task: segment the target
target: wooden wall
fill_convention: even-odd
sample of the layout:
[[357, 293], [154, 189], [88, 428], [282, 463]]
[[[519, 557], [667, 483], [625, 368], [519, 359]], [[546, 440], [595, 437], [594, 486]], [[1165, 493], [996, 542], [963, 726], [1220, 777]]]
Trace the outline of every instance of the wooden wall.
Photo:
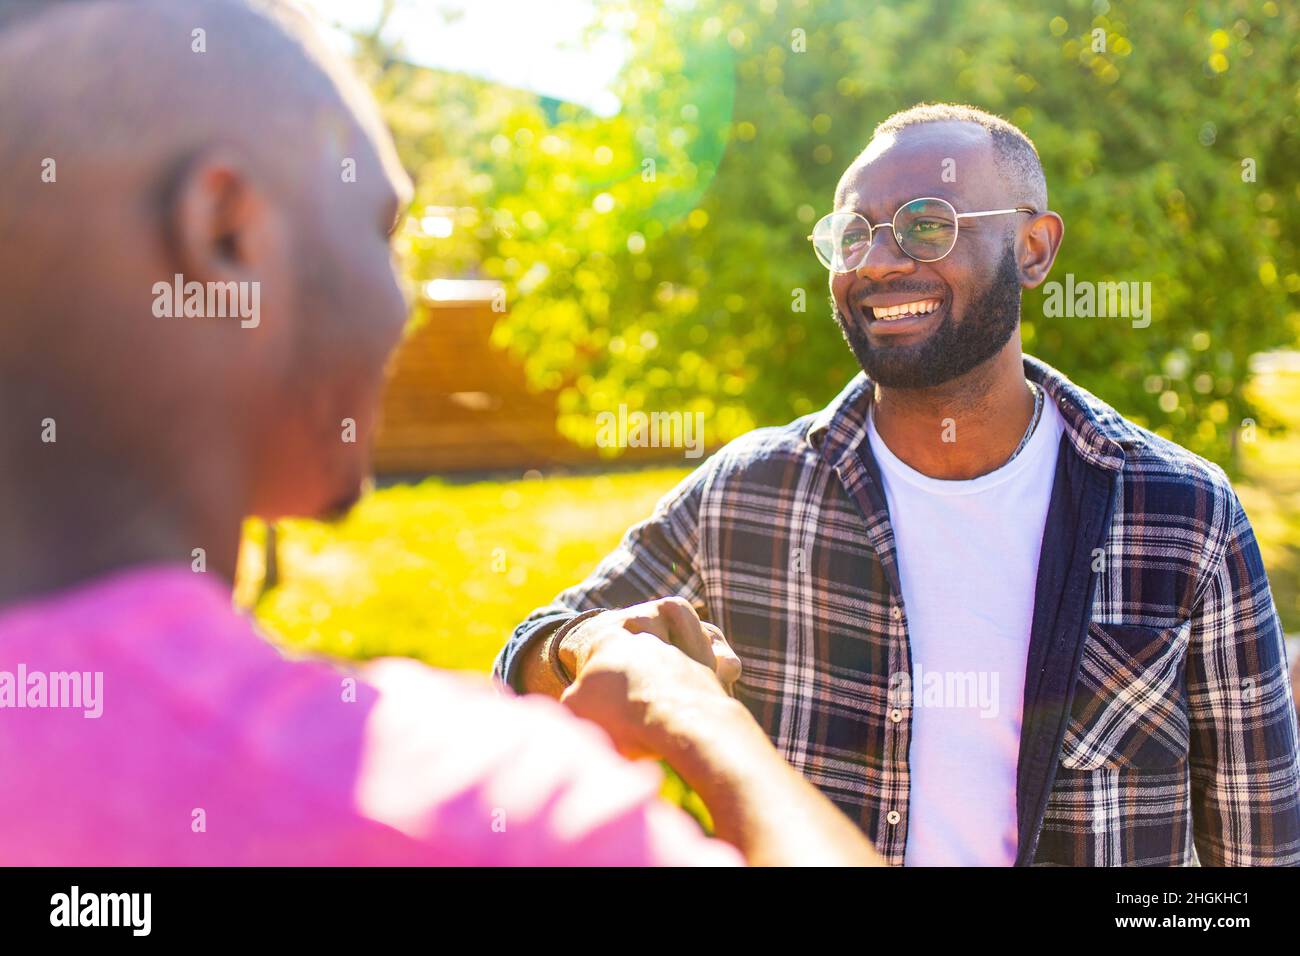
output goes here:
[[[428, 318], [407, 337], [394, 358], [383, 400], [382, 420], [375, 447], [375, 471], [381, 474], [543, 469], [556, 466], [590, 464], [602, 461], [595, 449], [580, 449], [555, 431], [555, 394], [528, 390], [522, 366], [488, 344], [493, 324], [501, 316], [485, 301], [425, 302]], [[681, 458], [681, 452], [668, 449], [633, 449], [621, 456], [618, 461]]]
[[521, 368], [488, 344], [495, 318], [488, 301], [425, 303], [428, 314], [422, 324], [406, 338], [393, 361], [383, 401], [381, 424], [375, 447], [376, 472], [430, 472], [541, 467], [557, 459], [568, 460], [577, 450], [556, 433], [554, 396], [528, 392]]

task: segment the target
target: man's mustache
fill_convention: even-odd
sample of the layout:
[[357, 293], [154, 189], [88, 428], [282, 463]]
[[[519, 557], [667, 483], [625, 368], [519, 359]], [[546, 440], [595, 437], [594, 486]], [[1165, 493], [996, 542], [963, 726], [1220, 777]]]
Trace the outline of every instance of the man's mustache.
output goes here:
[[913, 295], [919, 298], [946, 298], [945, 294], [942, 290], [930, 289], [909, 284], [892, 284], [888, 286], [874, 285], [857, 290], [852, 302], [861, 310], [865, 307], [865, 300], [871, 297], [904, 294]]

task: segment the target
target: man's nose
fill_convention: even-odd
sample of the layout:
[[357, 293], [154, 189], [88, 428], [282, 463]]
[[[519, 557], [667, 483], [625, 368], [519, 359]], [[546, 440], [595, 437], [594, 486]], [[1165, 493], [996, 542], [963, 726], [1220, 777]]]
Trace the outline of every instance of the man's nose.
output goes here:
[[891, 225], [884, 224], [874, 229], [869, 249], [862, 262], [855, 271], [859, 277], [865, 278], [878, 282], [901, 275], [915, 273], [917, 262], [906, 255], [899, 246]]

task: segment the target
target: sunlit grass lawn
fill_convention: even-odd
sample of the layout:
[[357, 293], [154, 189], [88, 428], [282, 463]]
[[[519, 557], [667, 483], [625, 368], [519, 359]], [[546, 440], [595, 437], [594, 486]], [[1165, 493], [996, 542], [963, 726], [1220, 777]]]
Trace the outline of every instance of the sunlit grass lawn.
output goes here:
[[[485, 671], [508, 634], [527, 613], [585, 576], [631, 524], [649, 515], [656, 500], [687, 473], [687, 468], [661, 468], [593, 476], [551, 476], [527, 480], [451, 483], [437, 479], [383, 488], [370, 495], [343, 523], [285, 522], [280, 535], [281, 583], [257, 604], [257, 616], [268, 633], [294, 649], [352, 658], [406, 654], [440, 667]], [[1261, 376], [1256, 387], [1267, 410], [1290, 425], [1288, 433], [1270, 436], [1261, 431], [1256, 442], [1242, 445], [1246, 477], [1237, 487], [1258, 536], [1287, 632], [1300, 632], [1300, 371]], [[245, 606], [253, 601], [261, 578], [261, 526], [250, 522], [243, 555], [238, 597]]]
[[[414, 485], [395, 485], [372, 492], [344, 522], [333, 526], [307, 521], [281, 523], [279, 542], [281, 583], [258, 603], [257, 615], [265, 630], [296, 649], [345, 657], [412, 656], [441, 667], [485, 671], [512, 629], [531, 611], [586, 575], [630, 525], [650, 515], [654, 503], [690, 469], [658, 469], [593, 476], [563, 476], [463, 484], [430, 479]], [[242, 605], [252, 601], [261, 578], [262, 527], [250, 522], [243, 551], [238, 599]]]

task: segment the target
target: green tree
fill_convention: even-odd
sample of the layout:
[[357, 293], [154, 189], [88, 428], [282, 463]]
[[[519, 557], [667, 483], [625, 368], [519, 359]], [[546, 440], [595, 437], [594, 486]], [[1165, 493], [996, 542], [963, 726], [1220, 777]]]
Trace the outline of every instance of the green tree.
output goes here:
[[1025, 346], [1141, 422], [1228, 466], [1242, 419], [1260, 417], [1244, 395], [1249, 355], [1296, 341], [1300, 328], [1296, 201], [1300, 197], [1299, 10], [1294, 6], [1233, 0], [1165, 5], [1064, 0], [1047, 11], [1027, 0], [953, 0], [940, 4], [698, 0], [690, 4], [604, 0], [596, 29], [626, 30], [632, 52], [617, 88], [624, 108], [610, 119], [574, 107], [522, 102], [463, 128], [491, 133], [468, 147], [466, 179], [485, 187], [466, 199], [482, 209], [481, 270], [507, 283], [511, 313], [497, 326], [497, 342], [524, 360], [533, 383], [561, 390], [561, 428], [578, 441], [593, 442], [596, 413], [623, 401], [633, 408], [705, 411], [711, 442], [810, 411], [827, 401], [857, 369], [826, 306], [826, 277], [804, 240], [812, 221], [829, 209], [834, 183], [886, 114], [921, 101], [966, 101], [1006, 116], [1030, 133], [1042, 155], [1054, 207], [1066, 219], [1066, 239], [1052, 278], [1151, 282], [1154, 316], [1146, 329], [1120, 319], [1047, 317], [1040, 291], [1025, 295]]

